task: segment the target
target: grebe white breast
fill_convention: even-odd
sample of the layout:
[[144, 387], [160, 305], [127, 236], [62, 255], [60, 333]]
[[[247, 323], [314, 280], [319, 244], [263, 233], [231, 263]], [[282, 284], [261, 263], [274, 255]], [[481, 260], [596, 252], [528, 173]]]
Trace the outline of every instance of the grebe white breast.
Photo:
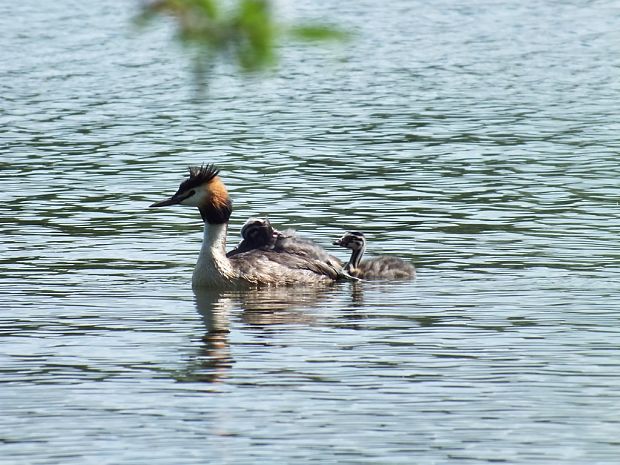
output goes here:
[[349, 262], [344, 267], [344, 271], [357, 278], [370, 280], [377, 279], [410, 279], [415, 277], [415, 269], [412, 265], [397, 257], [382, 256], [362, 261], [362, 257], [366, 247], [366, 239], [363, 233], [356, 231], [348, 231], [341, 238], [333, 242], [333, 244], [352, 250]]
[[181, 183], [176, 193], [168, 199], [152, 204], [151, 207], [160, 207], [179, 204], [198, 208], [204, 223], [204, 235], [202, 245], [192, 278], [192, 283], [194, 287], [233, 288], [266, 285], [317, 284], [334, 282], [340, 275], [339, 270], [327, 263], [316, 258], [288, 252], [256, 248], [226, 257], [226, 241], [227, 227], [232, 211], [232, 204], [225, 186], [218, 175], [219, 171], [212, 164], [189, 168], [189, 177]]

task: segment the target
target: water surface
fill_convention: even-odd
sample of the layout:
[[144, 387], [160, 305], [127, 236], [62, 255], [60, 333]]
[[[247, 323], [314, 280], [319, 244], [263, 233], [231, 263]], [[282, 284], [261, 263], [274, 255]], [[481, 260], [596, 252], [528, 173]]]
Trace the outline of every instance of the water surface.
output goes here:
[[[207, 101], [194, 98], [190, 64], [184, 52], [170, 43], [170, 28], [163, 24], [139, 33], [130, 27], [131, 2], [76, 2], [65, 0], [43, 5], [31, 2], [1, 6], [0, 88], [1, 222], [0, 329], [2, 333], [0, 463], [305, 463], [442, 463], [614, 464], [620, 454], [618, 404], [620, 396], [617, 349], [620, 342], [620, 207], [618, 153], [618, 8], [612, 2], [408, 2], [345, 4], [323, 0], [285, 8], [284, 14], [331, 19], [357, 33], [351, 44], [322, 47], [287, 46], [278, 70], [266, 78], [241, 78], [224, 65], [212, 77]], [[280, 289], [236, 293], [192, 292], [190, 281], [201, 238], [200, 216], [190, 208], [147, 209], [149, 204], [174, 192], [189, 163], [217, 162], [236, 206], [229, 230], [231, 246], [248, 216], [267, 216], [278, 226], [296, 228], [343, 258], [347, 255], [329, 244], [346, 229], [361, 229], [369, 235], [369, 254], [393, 254], [416, 263], [416, 282], [343, 284], [326, 289]]]

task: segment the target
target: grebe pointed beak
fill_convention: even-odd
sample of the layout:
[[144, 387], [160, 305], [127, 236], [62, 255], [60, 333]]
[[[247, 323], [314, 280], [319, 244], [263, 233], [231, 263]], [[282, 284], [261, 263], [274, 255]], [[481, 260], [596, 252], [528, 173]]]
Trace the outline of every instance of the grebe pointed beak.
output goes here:
[[169, 199], [151, 204], [149, 207], [160, 207], [172, 205], [180, 203], [173, 198], [171, 198]]
[[334, 245], [336, 245], [341, 246], [342, 244], [341, 240], [339, 239], [337, 240], [335, 240], [331, 243]]
[[174, 195], [168, 199], [158, 202], [152, 204], [148, 207], [160, 207], [178, 204], [192, 195], [193, 195], [193, 192], [188, 192], [190, 193], [176, 194]]

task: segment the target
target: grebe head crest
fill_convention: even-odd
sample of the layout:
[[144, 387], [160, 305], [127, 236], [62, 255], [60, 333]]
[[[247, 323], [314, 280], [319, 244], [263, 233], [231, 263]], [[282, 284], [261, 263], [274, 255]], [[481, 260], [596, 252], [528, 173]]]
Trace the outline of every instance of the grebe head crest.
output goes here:
[[215, 224], [227, 223], [232, 211], [232, 204], [228, 196], [228, 193], [224, 184], [218, 176], [219, 170], [212, 164], [198, 166], [189, 167], [189, 177], [181, 183], [176, 193], [171, 197], [163, 201], [152, 204], [151, 207], [160, 207], [178, 204], [197, 207], [200, 211], [204, 221]]
[[348, 231], [339, 239], [334, 241], [332, 245], [336, 245], [353, 250], [358, 250], [365, 246], [365, 238], [364, 234], [358, 231]]

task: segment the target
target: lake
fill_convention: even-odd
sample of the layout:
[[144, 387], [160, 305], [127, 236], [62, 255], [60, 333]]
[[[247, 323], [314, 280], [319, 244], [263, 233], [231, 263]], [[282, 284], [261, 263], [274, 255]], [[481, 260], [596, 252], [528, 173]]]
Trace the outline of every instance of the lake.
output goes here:
[[[198, 99], [189, 53], [171, 40], [173, 29], [165, 20], [140, 31], [132, 25], [137, 3], [59, 0], [55, 2], [5, 2], [0, 8], [0, 181], [1, 185], [0, 360], [0, 464], [254, 464], [258, 463], [423, 464], [617, 464], [620, 453], [620, 356], [620, 153], [619, 6], [611, 1], [536, 2], [364, 1], [355, 3], [324, 0], [282, 3], [281, 17], [317, 19], [338, 24], [354, 34], [347, 43], [320, 45], [286, 44], [276, 71], [260, 76], [240, 76], [233, 66], [222, 64], [211, 74], [207, 94]], [[330, 243], [348, 229], [364, 230], [369, 240], [367, 255], [394, 255], [416, 264], [416, 281], [341, 283], [327, 289], [293, 288], [230, 292], [192, 291], [191, 276], [202, 238], [200, 214], [189, 207], [147, 208], [175, 192], [189, 165], [217, 163], [235, 206], [229, 229], [229, 247], [238, 242], [240, 227], [249, 216], [267, 216], [278, 228], [294, 228], [345, 260], [347, 254]]]

